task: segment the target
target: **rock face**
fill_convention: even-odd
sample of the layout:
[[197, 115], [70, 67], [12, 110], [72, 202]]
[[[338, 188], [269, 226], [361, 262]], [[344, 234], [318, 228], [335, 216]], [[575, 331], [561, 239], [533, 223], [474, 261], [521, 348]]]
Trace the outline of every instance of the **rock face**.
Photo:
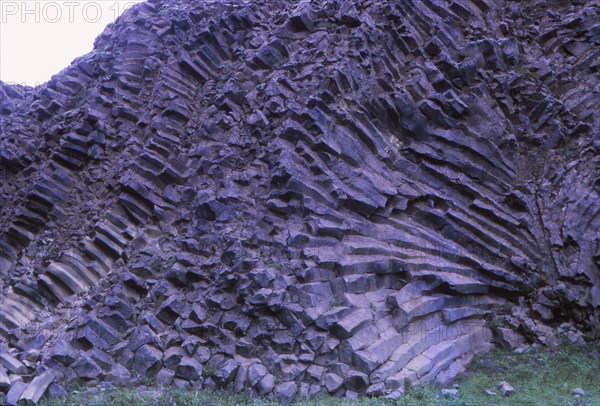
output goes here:
[[249, 389], [288, 402], [299, 394], [330, 393], [341, 396], [401, 394], [405, 384], [450, 379], [476, 354], [489, 350], [497, 341], [509, 346], [533, 341], [552, 343], [554, 327], [567, 322], [573, 330], [600, 333], [599, 243], [599, 14], [593, 1], [302, 0], [226, 2], [152, 0], [132, 8], [97, 39], [94, 49], [38, 89], [0, 85], [0, 391], [35, 402], [50, 383], [111, 381], [122, 386], [151, 375], [179, 387]]

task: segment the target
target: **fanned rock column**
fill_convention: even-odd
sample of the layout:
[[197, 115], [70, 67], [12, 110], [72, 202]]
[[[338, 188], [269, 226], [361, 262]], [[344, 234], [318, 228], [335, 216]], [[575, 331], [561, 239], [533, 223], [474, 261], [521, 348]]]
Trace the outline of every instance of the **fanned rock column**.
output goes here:
[[418, 1], [298, 1], [202, 2], [154, 0], [132, 7], [97, 39], [95, 48], [37, 90], [0, 83], [0, 391], [35, 404], [50, 385], [107, 381], [124, 386], [149, 376], [181, 388], [222, 388], [272, 396], [287, 403], [299, 395], [400, 396], [406, 385], [454, 378], [474, 356], [498, 344], [514, 348], [533, 341], [553, 343], [557, 326], [577, 338], [584, 332], [600, 335], [598, 141], [598, 9], [593, 1], [566, 2]]

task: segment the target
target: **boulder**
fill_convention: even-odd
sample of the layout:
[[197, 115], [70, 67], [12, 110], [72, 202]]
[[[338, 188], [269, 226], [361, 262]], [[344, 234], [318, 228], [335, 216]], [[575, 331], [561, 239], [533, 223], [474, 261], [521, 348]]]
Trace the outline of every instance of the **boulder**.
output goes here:
[[521, 346], [526, 342], [523, 336], [517, 332], [511, 329], [505, 328], [495, 328], [494, 330], [498, 343], [504, 347], [504, 348], [513, 350]]
[[3, 366], [0, 366], [0, 392], [2, 392], [7, 393], [11, 386], [11, 381], [6, 371]]
[[49, 370], [37, 376], [28, 384], [26, 388], [21, 395], [19, 400], [24, 401], [28, 404], [38, 404], [39, 401], [45, 393], [51, 383], [56, 379], [56, 375], [54, 371]]
[[295, 397], [298, 390], [297, 384], [294, 382], [285, 382], [275, 386], [273, 393], [276, 400], [282, 403], [287, 404], [292, 403]]
[[0, 352], [0, 365], [4, 366], [7, 370], [13, 373], [21, 375], [25, 375], [27, 372], [27, 367], [15, 357], [7, 352]]
[[238, 367], [238, 363], [233, 360], [229, 360], [224, 363], [212, 377], [215, 382], [222, 387], [224, 387], [233, 379], [235, 375], [234, 375]]
[[272, 392], [275, 386], [275, 376], [271, 374], [267, 374], [260, 380], [256, 386], [257, 393], [261, 396], [263, 396], [267, 394]]
[[132, 381], [132, 377], [130, 371], [121, 365], [117, 364], [112, 367], [112, 368], [106, 376], [107, 381], [111, 383], [116, 386], [122, 387], [129, 386]]
[[135, 354], [132, 367], [139, 375], [143, 376], [147, 376], [156, 373], [160, 369], [162, 357], [163, 355], [161, 351], [154, 347], [146, 344], [139, 349]]
[[157, 382], [163, 385], [167, 386], [172, 384], [175, 377], [175, 373], [176, 372], [171, 369], [163, 368], [156, 374], [156, 378]]
[[268, 371], [264, 365], [260, 364], [252, 364], [248, 369], [248, 383], [250, 387], [254, 387], [256, 385], [267, 375]]
[[295, 10], [291, 13], [290, 18], [290, 22], [294, 28], [296, 30], [300, 31], [304, 30], [309, 31], [313, 31], [315, 23], [315, 17], [311, 9], [311, 5], [310, 1], [305, 0], [299, 2]]
[[345, 375], [345, 379], [344, 383], [346, 388], [352, 391], [360, 393], [368, 387], [369, 383], [369, 378], [366, 374], [356, 371], [350, 371]]
[[52, 349], [49, 354], [52, 359], [66, 366], [70, 366], [74, 362], [75, 362], [78, 356], [78, 351], [68, 343], [64, 341], [59, 341]]
[[29, 386], [23, 382], [15, 382], [11, 387], [6, 396], [6, 401], [7, 405], [12, 406], [16, 406], [23, 393]]
[[156, 316], [159, 320], [167, 324], [173, 324], [175, 320], [179, 317], [184, 307], [184, 303], [180, 297], [175, 296], [168, 299], [159, 309]]
[[323, 379], [323, 384], [329, 393], [334, 393], [340, 389], [343, 386], [344, 382], [343, 377], [342, 379], [339, 375], [332, 373], [326, 373]]
[[508, 382], [504, 381], [499, 381], [496, 385], [497, 388], [503, 396], [509, 396], [513, 394], [514, 394], [515, 390]]
[[68, 396], [68, 392], [65, 390], [63, 386], [55, 382], [49, 385], [47, 390], [47, 394], [50, 399], [58, 399], [65, 398]]
[[86, 353], [81, 353], [77, 359], [72, 365], [73, 369], [79, 378], [84, 379], [97, 379], [103, 375], [103, 371], [101, 367], [90, 357]]
[[165, 351], [164, 356], [163, 363], [165, 367], [174, 370], [178, 367], [184, 357], [186, 357], [186, 351], [180, 347], [175, 346], [171, 347]]
[[340, 339], [344, 339], [351, 336], [360, 329], [373, 321], [373, 316], [370, 310], [366, 309], [356, 309], [342, 318], [342, 319], [333, 323], [330, 327], [330, 331]]
[[456, 389], [442, 389], [441, 392], [443, 396], [448, 397], [457, 397], [458, 395], [458, 390]]
[[199, 362], [192, 358], [188, 357], [184, 357], [179, 364], [176, 369], [176, 376], [180, 378], [189, 380], [190, 381], [195, 381], [199, 379], [202, 375], [203, 370], [202, 366]]
[[372, 385], [366, 390], [365, 394], [370, 397], [380, 397], [384, 395], [385, 393], [385, 386], [383, 382], [382, 382]]

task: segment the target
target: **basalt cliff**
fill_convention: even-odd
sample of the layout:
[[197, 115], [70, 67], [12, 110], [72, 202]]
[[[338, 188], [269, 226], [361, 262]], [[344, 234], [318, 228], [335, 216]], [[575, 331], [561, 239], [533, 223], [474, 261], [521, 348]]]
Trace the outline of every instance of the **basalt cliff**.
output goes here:
[[418, 0], [264, 0], [215, 2], [151, 0], [132, 7], [97, 39], [93, 50], [37, 89], [0, 83], [0, 393], [35, 404], [46, 391], [69, 383], [130, 385], [148, 378], [183, 388], [220, 388], [272, 396], [284, 402], [322, 392], [340, 396], [400, 396], [406, 385], [453, 379], [474, 356], [499, 345], [522, 350], [533, 343], [552, 345], [560, 333], [575, 341], [600, 335], [599, 167], [600, 133], [600, 6], [598, 1]]

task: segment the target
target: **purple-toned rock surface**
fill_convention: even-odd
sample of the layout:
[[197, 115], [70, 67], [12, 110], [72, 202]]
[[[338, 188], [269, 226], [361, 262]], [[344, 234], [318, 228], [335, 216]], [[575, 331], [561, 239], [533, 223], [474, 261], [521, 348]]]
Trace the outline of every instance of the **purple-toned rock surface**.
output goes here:
[[400, 396], [407, 382], [449, 381], [475, 356], [498, 344], [511, 348], [534, 342], [553, 343], [558, 326], [576, 340], [586, 331], [600, 336], [599, 207], [599, 14], [592, 1], [299, 0], [213, 2], [152, 0], [131, 8], [97, 39], [95, 48], [37, 90], [0, 83], [0, 391], [35, 402], [50, 384], [108, 381], [125, 386], [150, 376], [179, 387], [249, 390], [290, 403], [296, 396], [329, 393], [339, 396]]

